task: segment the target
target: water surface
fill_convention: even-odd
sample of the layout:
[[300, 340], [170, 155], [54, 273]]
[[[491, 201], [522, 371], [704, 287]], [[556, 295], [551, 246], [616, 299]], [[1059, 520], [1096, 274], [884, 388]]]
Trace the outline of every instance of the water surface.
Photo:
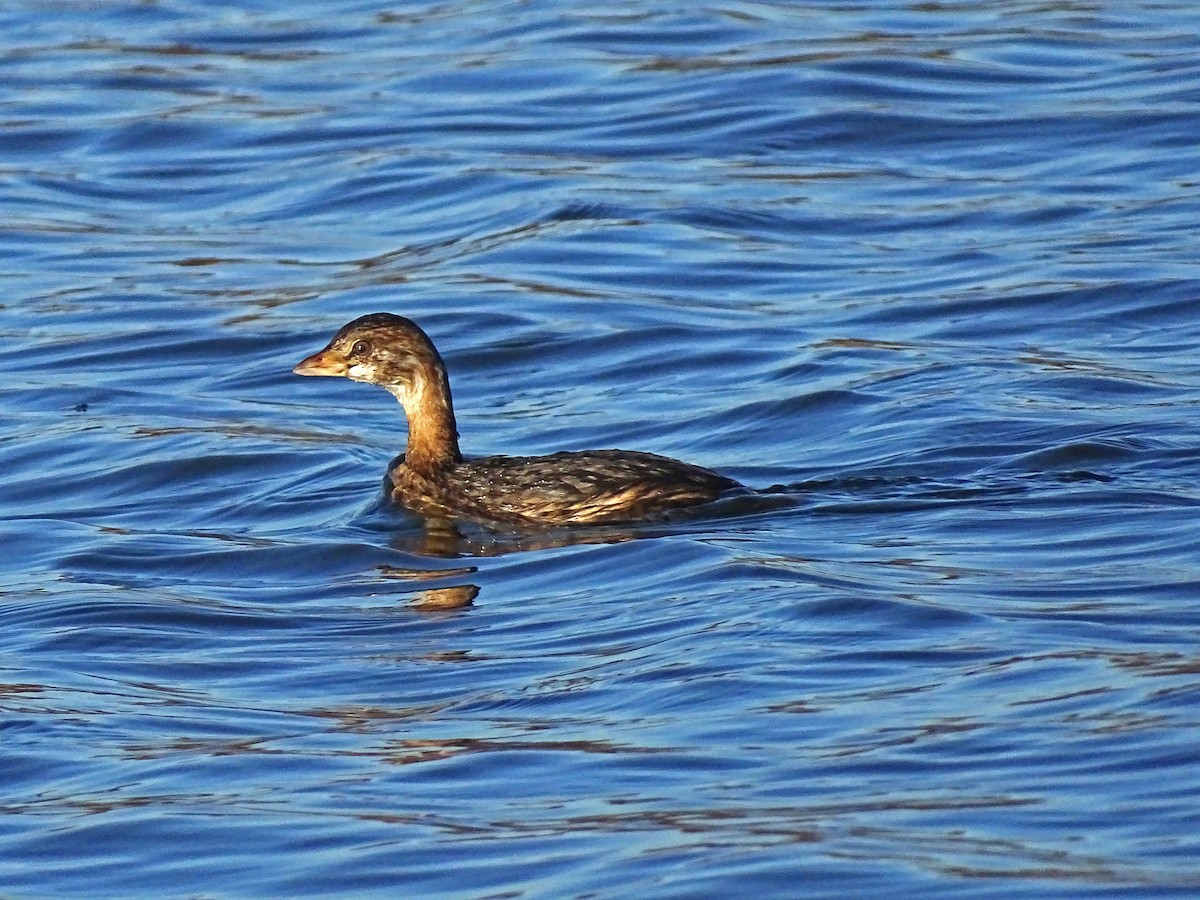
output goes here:
[[[1200, 889], [1200, 650], [1200, 442], [1197, 116], [1200, 18], [1186, 3], [722, 4], [686, 12], [669, 3], [269, 3], [9, 3], [0, 14], [0, 332], [0, 617], [0, 887], [11, 897], [302, 894], [573, 896], [1190, 896]], [[383, 309], [419, 320], [448, 359], [467, 453], [524, 453], [614, 445], [680, 456], [777, 493], [653, 527], [545, 535], [429, 535], [418, 518], [380, 503], [381, 474], [405, 441], [401, 411], [384, 392], [340, 380], [295, 378], [290, 368], [352, 317]]]

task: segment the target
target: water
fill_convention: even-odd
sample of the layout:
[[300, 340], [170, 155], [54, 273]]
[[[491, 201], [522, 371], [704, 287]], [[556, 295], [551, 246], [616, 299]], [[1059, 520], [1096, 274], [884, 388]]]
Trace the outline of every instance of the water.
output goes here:
[[[1187, 3], [786, 4], [549, 3], [113, 3], [9, 3], [0, 14], [1, 395], [0, 884], [6, 896], [425, 894], [499, 896], [1190, 896], [1200, 889], [1200, 656], [1199, 321], [1198, 13]], [[467, 453], [619, 446], [677, 455], [779, 493], [652, 528], [515, 536], [474, 529], [441, 541], [378, 499], [383, 468], [404, 442], [399, 407], [377, 388], [289, 373], [347, 319], [381, 309], [418, 319], [448, 358]]]

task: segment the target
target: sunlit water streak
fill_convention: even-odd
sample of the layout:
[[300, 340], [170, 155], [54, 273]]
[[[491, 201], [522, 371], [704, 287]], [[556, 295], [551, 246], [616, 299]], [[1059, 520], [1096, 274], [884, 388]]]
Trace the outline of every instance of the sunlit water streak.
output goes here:
[[[668, 4], [308, 4], [10, 4], [0, 11], [1, 394], [0, 887], [11, 896], [350, 893], [678, 896], [1191, 895], [1200, 887], [1197, 840], [1200, 548], [1196, 103], [1200, 98], [1199, 16], [1186, 4], [1000, 3], [945, 5], [732, 3], [689, 12]], [[383, 470], [403, 442], [402, 415], [387, 395], [356, 384], [293, 378], [290, 367], [351, 317], [380, 309], [417, 318], [448, 359], [466, 451], [532, 453], [602, 445], [654, 450], [712, 466], [768, 493], [653, 526], [528, 534], [434, 534], [378, 497]]]

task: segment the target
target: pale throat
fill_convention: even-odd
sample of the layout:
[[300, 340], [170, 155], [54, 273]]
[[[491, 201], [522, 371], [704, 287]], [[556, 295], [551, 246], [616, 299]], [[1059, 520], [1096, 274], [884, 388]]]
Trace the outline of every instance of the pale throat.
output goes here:
[[384, 385], [385, 389], [392, 393], [404, 408], [408, 424], [408, 441], [405, 453], [405, 464], [414, 469], [431, 469], [451, 464], [461, 459], [458, 446], [456, 425], [446, 378], [429, 377], [424, 373], [418, 373], [409, 384]]

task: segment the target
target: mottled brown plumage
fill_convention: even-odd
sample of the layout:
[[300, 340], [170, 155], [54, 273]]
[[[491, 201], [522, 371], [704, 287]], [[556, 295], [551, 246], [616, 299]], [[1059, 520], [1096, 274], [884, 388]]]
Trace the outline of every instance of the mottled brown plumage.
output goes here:
[[390, 499], [428, 517], [546, 525], [603, 524], [651, 519], [673, 509], [709, 502], [739, 483], [709, 470], [655, 454], [617, 450], [562, 452], [540, 457], [495, 456], [464, 460], [459, 450], [450, 390], [444, 363], [429, 338], [414, 322], [396, 315], [379, 313], [358, 318], [340, 329], [326, 348], [300, 362], [293, 371], [303, 375], [343, 376], [381, 386], [396, 396], [405, 409], [410, 431], [406, 451], [389, 468]]

